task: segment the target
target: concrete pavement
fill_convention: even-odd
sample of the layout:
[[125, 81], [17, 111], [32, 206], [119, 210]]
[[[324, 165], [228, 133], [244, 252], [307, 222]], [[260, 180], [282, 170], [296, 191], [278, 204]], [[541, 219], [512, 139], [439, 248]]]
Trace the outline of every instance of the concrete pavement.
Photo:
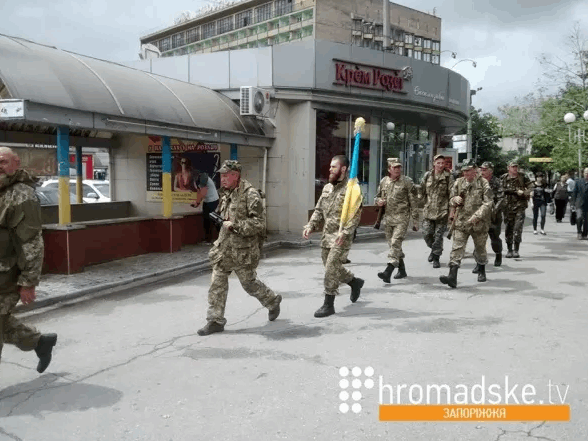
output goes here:
[[[262, 261], [258, 272], [261, 279], [284, 297], [281, 317], [268, 323], [266, 310], [244, 292], [235, 277], [231, 278], [226, 314], [228, 321], [225, 333], [200, 338], [195, 332], [205, 323], [209, 274], [194, 276], [188, 274], [84, 302], [66, 302], [59, 308], [36, 310], [23, 316], [41, 330], [60, 334], [52, 365], [44, 375], [37, 375], [35, 355], [5, 346], [0, 372], [0, 439], [33, 441], [40, 440], [350, 440], [367, 439], [467, 441], [574, 440], [588, 439], [586, 401], [588, 397], [585, 338], [588, 329], [586, 287], [588, 283], [588, 241], [577, 241], [570, 223], [556, 224], [549, 217], [546, 236], [533, 236], [530, 226], [525, 229], [520, 259], [505, 259], [502, 268], [488, 267], [488, 283], [477, 284], [472, 259], [465, 259], [455, 291], [439, 283], [438, 276], [447, 272], [448, 240], [440, 269], [432, 269], [421, 234], [410, 232], [405, 247], [408, 278], [386, 285], [375, 275], [385, 267], [387, 248], [381, 239], [356, 243], [351, 251], [349, 268], [367, 281], [357, 304], [349, 303], [349, 287], [343, 286], [335, 304], [337, 315], [317, 320], [312, 315], [322, 302], [322, 270], [318, 248], [277, 251]], [[571, 423], [513, 423], [499, 422], [387, 423], [378, 421], [380, 381], [387, 385], [473, 384], [484, 382], [503, 384], [507, 375], [513, 383], [534, 385], [539, 399], [547, 400], [548, 382], [559, 385], [573, 414]], [[373, 367], [374, 388], [341, 384], [340, 367]], [[342, 403], [362, 405], [359, 413], [339, 411]], [[345, 379], [355, 379], [352, 372]]]

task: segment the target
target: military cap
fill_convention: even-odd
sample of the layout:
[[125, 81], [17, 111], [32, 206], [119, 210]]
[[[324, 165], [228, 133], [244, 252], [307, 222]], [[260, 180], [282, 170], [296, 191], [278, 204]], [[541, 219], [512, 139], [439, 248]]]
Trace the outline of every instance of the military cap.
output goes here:
[[234, 160], [225, 160], [222, 165], [218, 172], [222, 174], [222, 173], [226, 173], [230, 171], [236, 171], [241, 172], [242, 166], [241, 168], [241, 164], [238, 161]]
[[470, 158], [471, 159], [466, 159], [462, 162], [461, 167], [462, 170], [466, 170], [468, 169], [477, 167], [475, 160]]
[[486, 161], [481, 166], [481, 168], [494, 169], [494, 166], [492, 162]]
[[401, 162], [400, 162], [399, 158], [388, 158], [387, 160], [388, 166], [396, 167], [398, 166], [402, 166]]
[[443, 158], [444, 160], [445, 156], [441, 154], [437, 154], [433, 159], [433, 161], [435, 161], [440, 158]]
[[517, 161], [515, 160], [513, 160], [509, 162], [508, 166], [514, 166], [518, 167], [519, 165]]

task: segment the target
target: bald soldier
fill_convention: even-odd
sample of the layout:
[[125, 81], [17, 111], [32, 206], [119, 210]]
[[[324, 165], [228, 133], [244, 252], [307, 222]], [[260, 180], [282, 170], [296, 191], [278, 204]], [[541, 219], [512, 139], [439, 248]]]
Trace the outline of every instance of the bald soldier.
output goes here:
[[25, 305], [34, 302], [36, 298], [36, 287], [40, 282], [44, 249], [40, 204], [34, 190], [36, 181], [27, 171], [20, 169], [20, 158], [8, 147], [0, 147], [0, 357], [4, 343], [12, 344], [24, 351], [35, 351], [39, 359], [37, 369], [39, 373], [45, 372], [51, 361], [53, 348], [57, 340], [57, 334], [41, 334], [34, 328], [24, 325], [11, 314], [19, 300]]
[[386, 283], [390, 283], [390, 278], [394, 269], [399, 268], [394, 278], [399, 279], [407, 277], [402, 244], [406, 236], [410, 219], [413, 218], [413, 230], [418, 232], [418, 216], [417, 203], [414, 191], [414, 185], [411, 179], [402, 175], [402, 165], [398, 158], [387, 158], [389, 175], [381, 180], [375, 200], [376, 206], [385, 207], [384, 221], [385, 225], [385, 236], [390, 248], [387, 267], [383, 272], [378, 273], [378, 277]]

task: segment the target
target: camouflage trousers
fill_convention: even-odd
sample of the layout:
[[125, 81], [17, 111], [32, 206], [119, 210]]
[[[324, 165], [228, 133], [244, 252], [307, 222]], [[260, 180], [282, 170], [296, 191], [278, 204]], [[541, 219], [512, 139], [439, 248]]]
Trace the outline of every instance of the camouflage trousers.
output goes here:
[[464, 255], [468, 239], [471, 235], [474, 243], [474, 257], [477, 264], [486, 265], [488, 262], [486, 248], [488, 233], [486, 230], [482, 231], [462, 230], [454, 229], [452, 236], [452, 252], [451, 250], [449, 265], [456, 265], [459, 267], [462, 259]]
[[346, 269], [343, 265], [349, 253], [349, 248], [340, 248], [336, 246], [332, 248], [322, 248], [321, 256], [323, 264], [325, 268], [324, 285], [324, 294], [337, 296], [339, 294], [338, 289], [341, 283], [349, 283], [354, 277], [353, 273]]
[[422, 223], [422, 227], [425, 241], [428, 247], [431, 248], [433, 254], [441, 257], [443, 250], [443, 237], [447, 229], [448, 215], [436, 220], [424, 218]]
[[518, 211], [514, 211], [508, 212], [504, 214], [505, 232], [505, 237], [507, 245], [518, 244], [522, 241], [522, 233], [524, 224], [525, 216], [525, 210], [520, 210]]
[[386, 224], [385, 229], [385, 234], [390, 250], [388, 256], [388, 262], [396, 267], [399, 265], [399, 260], [404, 258], [405, 256], [402, 249], [402, 244], [405, 238], [408, 227], [408, 218], [406, 222], [402, 222], [396, 225], [390, 225]]
[[488, 232], [488, 235], [490, 239], [492, 249], [495, 254], [502, 254], [503, 245], [502, 240], [500, 237], [502, 225], [502, 217], [500, 214], [490, 225]]
[[209, 289], [208, 298], [209, 307], [207, 314], [207, 321], [215, 322], [224, 326], [227, 321], [224, 316], [229, 286], [228, 281], [230, 274], [234, 271], [238, 278], [244, 290], [250, 295], [258, 299], [263, 306], [269, 309], [273, 306], [276, 300], [276, 294], [262, 282], [257, 277], [256, 269], [259, 262], [254, 261], [250, 264], [244, 265], [240, 265], [224, 260], [213, 264], [211, 285]]
[[18, 275], [15, 268], [10, 271], [0, 273], [0, 359], [4, 343], [14, 345], [24, 351], [30, 351], [36, 348], [41, 335], [36, 329], [26, 326], [16, 319], [12, 314], [13, 309], [19, 301], [20, 297], [17, 291], [17, 279]]

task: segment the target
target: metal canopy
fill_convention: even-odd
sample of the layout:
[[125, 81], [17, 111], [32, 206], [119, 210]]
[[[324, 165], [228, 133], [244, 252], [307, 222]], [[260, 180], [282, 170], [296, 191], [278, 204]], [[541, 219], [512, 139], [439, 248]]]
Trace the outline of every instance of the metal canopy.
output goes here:
[[238, 107], [228, 98], [210, 89], [138, 70], [114, 63], [88, 57], [21, 39], [0, 34], [0, 98], [24, 99], [26, 112], [21, 120], [3, 120], [0, 115], [0, 131], [29, 131], [53, 134], [53, 126], [64, 125], [80, 132], [80, 136], [101, 132], [121, 132], [174, 137], [269, 147], [272, 140], [264, 134], [255, 119], [240, 116]]

